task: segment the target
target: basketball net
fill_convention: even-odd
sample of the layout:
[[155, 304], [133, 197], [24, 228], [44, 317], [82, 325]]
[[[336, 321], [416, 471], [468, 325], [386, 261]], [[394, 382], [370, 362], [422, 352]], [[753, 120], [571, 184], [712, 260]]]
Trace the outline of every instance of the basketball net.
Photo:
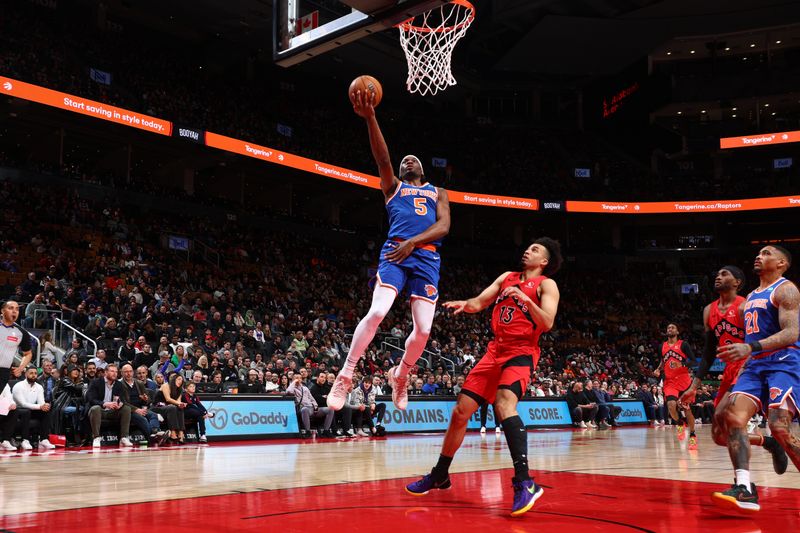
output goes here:
[[399, 24], [401, 46], [404, 50], [408, 67], [407, 88], [410, 93], [417, 93], [423, 96], [432, 95], [457, 83], [451, 72], [451, 61], [454, 48], [457, 43], [465, 34], [474, 19], [475, 9], [468, 0], [453, 0], [446, 4]]

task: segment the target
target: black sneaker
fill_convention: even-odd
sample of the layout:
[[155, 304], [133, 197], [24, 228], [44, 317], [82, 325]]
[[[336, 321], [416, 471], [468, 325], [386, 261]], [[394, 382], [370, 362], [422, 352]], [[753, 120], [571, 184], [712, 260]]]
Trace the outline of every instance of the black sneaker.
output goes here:
[[732, 485], [731, 488], [723, 492], [714, 492], [711, 496], [712, 502], [718, 507], [725, 510], [733, 510], [741, 512], [752, 513], [758, 512], [760, 509], [756, 487], [752, 482], [749, 490], [743, 485]]
[[775, 472], [780, 476], [786, 472], [788, 465], [788, 459], [786, 453], [777, 440], [772, 437], [765, 437], [763, 448], [769, 452], [772, 456], [773, 467]]

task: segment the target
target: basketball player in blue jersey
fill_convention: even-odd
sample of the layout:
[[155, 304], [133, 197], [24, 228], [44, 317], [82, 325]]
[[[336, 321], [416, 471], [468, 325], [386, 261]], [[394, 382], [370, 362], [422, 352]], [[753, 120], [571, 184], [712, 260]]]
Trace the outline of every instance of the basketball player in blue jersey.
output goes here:
[[409, 370], [415, 366], [425, 347], [430, 333], [439, 293], [438, 289], [440, 258], [437, 250], [450, 228], [450, 213], [447, 192], [428, 183], [420, 161], [416, 156], [408, 155], [403, 158], [398, 169], [399, 180], [395, 175], [387, 146], [376, 118], [372, 97], [358, 91], [353, 99], [355, 112], [366, 120], [372, 154], [377, 163], [390, 224], [388, 238], [380, 251], [380, 259], [371, 307], [367, 314], [359, 323], [355, 331], [345, 365], [337, 377], [327, 398], [327, 406], [338, 411], [344, 404], [356, 364], [372, 341], [379, 325], [390, 309], [396, 297], [406, 288], [410, 294], [413, 330], [406, 341], [404, 354], [400, 363], [388, 371], [387, 378], [392, 389], [393, 402], [401, 411], [407, 408], [407, 383]]
[[798, 408], [800, 397], [800, 292], [794, 284], [782, 276], [791, 265], [791, 254], [782, 247], [771, 245], [761, 249], [754, 262], [754, 270], [760, 279], [759, 287], [751, 292], [740, 307], [745, 327], [745, 342], [728, 344], [719, 347], [717, 351], [720, 358], [729, 364], [749, 357], [732, 390], [724, 415], [728, 431], [727, 445], [735, 471], [735, 482], [729, 490], [712, 493], [712, 502], [722, 509], [753, 513], [760, 510], [756, 488], [749, 478], [750, 444], [747, 433], [747, 423], [759, 409], [767, 416], [772, 436], [786, 452], [796, 467], [800, 470], [800, 437], [792, 428], [792, 417], [800, 415]]

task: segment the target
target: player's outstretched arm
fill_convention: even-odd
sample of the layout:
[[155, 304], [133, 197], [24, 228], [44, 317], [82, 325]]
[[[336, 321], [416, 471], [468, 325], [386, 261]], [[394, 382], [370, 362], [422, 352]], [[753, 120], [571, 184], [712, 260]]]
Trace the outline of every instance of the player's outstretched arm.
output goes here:
[[374, 100], [374, 94], [370, 93], [369, 98], [359, 90], [356, 93], [353, 106], [355, 113], [364, 118], [367, 124], [371, 149], [374, 158], [378, 166], [382, 191], [387, 198], [393, 194], [399, 182], [398, 178], [394, 174], [388, 148], [376, 118], [373, 100]]
[[453, 309], [455, 314], [459, 314], [463, 312], [470, 313], [476, 313], [481, 311], [490, 306], [500, 292], [503, 280], [511, 273], [506, 271], [500, 276], [489, 286], [485, 289], [477, 296], [466, 300], [448, 301], [443, 304], [445, 308]]

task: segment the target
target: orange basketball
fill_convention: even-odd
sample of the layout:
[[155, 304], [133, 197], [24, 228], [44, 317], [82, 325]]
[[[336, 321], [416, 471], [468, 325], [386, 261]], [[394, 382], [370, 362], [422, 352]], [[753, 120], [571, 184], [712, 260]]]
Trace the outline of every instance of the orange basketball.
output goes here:
[[353, 80], [350, 85], [348, 92], [351, 102], [354, 102], [356, 91], [360, 90], [364, 94], [372, 93], [374, 96], [373, 105], [376, 106], [381, 102], [383, 92], [381, 84], [374, 77], [367, 75], [361, 75]]

